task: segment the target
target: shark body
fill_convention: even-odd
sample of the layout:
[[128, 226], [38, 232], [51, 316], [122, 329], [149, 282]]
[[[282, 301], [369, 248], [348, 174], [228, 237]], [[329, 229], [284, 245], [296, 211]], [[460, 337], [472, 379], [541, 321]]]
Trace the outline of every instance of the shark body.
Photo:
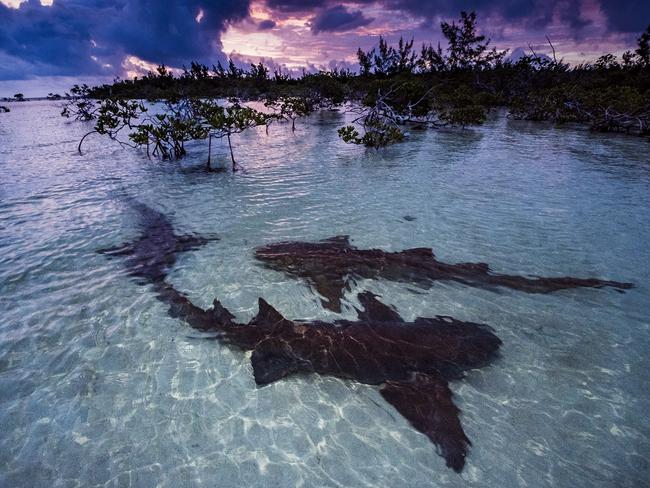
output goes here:
[[245, 351], [252, 351], [251, 360], [255, 382], [259, 385], [266, 385], [291, 375], [317, 373], [379, 386], [381, 395], [417, 429], [424, 434], [438, 447], [448, 466], [458, 472], [463, 469], [470, 442], [462, 428], [458, 408], [454, 405], [449, 381], [462, 379], [466, 371], [484, 366], [497, 356], [501, 341], [488, 326], [454, 319], [450, 317], [418, 318], [411, 322], [405, 322], [394, 309], [382, 303], [369, 291], [357, 296], [364, 309], [358, 311], [357, 320], [338, 320], [334, 322], [289, 320], [260, 297], [258, 314], [245, 324], [237, 323], [233, 315], [216, 299], [208, 311], [196, 306], [185, 296], [167, 284], [156, 288], [158, 299], [169, 306], [169, 314], [184, 321], [194, 329], [214, 333], [219, 341]]
[[406, 323], [395, 309], [382, 303], [370, 291], [358, 295], [362, 308], [357, 311], [357, 320], [338, 320], [333, 322], [288, 320], [260, 297], [258, 314], [245, 324], [236, 322], [235, 317], [215, 298], [212, 307], [206, 310], [194, 305], [189, 298], [165, 280], [178, 252], [193, 249], [210, 241], [196, 236], [177, 236], [167, 217], [143, 204], [138, 203], [131, 205], [140, 217], [142, 233], [135, 242], [99, 251], [110, 256], [123, 256], [125, 265], [130, 275], [152, 286], [157, 299], [166, 305], [170, 316], [180, 319], [196, 330], [210, 332], [222, 343], [251, 353], [252, 372], [258, 385], [265, 385], [291, 375], [317, 373], [379, 386], [381, 395], [419, 431], [426, 435], [439, 449], [448, 466], [458, 472], [463, 469], [470, 444], [460, 422], [459, 411], [453, 402], [449, 381], [461, 379], [467, 370], [481, 367], [496, 357], [501, 341], [488, 326], [447, 317], [419, 318]]
[[431, 248], [417, 248], [394, 252], [377, 249], [360, 249], [350, 244], [349, 236], [338, 236], [316, 242], [281, 242], [258, 247], [255, 252], [256, 258], [269, 268], [297, 278], [302, 278], [323, 297], [323, 306], [335, 312], [341, 312], [341, 299], [353, 278], [382, 279], [413, 284], [428, 289], [436, 280], [455, 281], [471, 286], [492, 289], [504, 287], [530, 293], [547, 293], [567, 289], [583, 287], [595, 288], [612, 287], [621, 290], [632, 288], [634, 284], [590, 278], [560, 277], [528, 277], [495, 273], [491, 271], [488, 263], [445, 263], [437, 260]]

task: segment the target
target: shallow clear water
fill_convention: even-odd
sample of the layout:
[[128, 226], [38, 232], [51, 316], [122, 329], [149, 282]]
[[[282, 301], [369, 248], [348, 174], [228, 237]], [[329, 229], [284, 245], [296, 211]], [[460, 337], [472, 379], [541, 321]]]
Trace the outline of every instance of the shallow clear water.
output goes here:
[[[342, 144], [335, 133], [344, 120], [338, 113], [321, 113], [298, 123], [295, 136], [286, 125], [237, 137], [236, 155], [247, 171], [210, 175], [190, 169], [205, 158], [204, 144], [196, 144], [184, 165], [151, 163], [142, 155], [91, 136], [83, 156], [76, 155], [76, 143], [88, 127], [60, 119], [56, 103], [12, 104], [12, 113], [0, 115], [0, 486], [320, 486], [633, 487], [648, 483], [650, 444], [650, 286], [650, 165], [647, 141], [516, 122], [498, 116], [477, 130], [415, 133], [411, 141], [377, 152]], [[490, 324], [504, 343], [499, 360], [451, 384], [472, 448], [462, 475], [447, 469], [431, 443], [388, 405], [373, 387], [316, 375], [286, 379], [260, 389], [255, 386], [247, 355], [205, 339], [170, 316], [148, 287], [135, 284], [118, 261], [95, 254], [96, 249], [117, 245], [138, 235], [137, 220], [123, 200], [128, 194], [169, 215], [179, 233], [218, 233], [222, 240], [181, 255], [168, 280], [205, 308], [217, 297], [243, 321], [254, 315], [260, 295], [290, 318], [335, 320], [305, 284], [261, 267], [253, 259], [254, 246], [285, 239], [313, 240], [349, 233], [357, 246], [393, 250], [430, 245], [441, 261], [488, 261], [494, 270], [514, 274], [595, 277], [635, 282], [638, 287], [628, 292], [581, 289], [546, 295], [530, 295], [510, 290], [497, 293], [439, 281], [427, 292], [400, 283], [361, 281], [353, 292], [370, 288], [408, 319], [439, 314]], [[344, 317], [354, 317], [355, 293], [347, 293]], [[227, 147], [216, 147], [220, 159], [227, 160]]]

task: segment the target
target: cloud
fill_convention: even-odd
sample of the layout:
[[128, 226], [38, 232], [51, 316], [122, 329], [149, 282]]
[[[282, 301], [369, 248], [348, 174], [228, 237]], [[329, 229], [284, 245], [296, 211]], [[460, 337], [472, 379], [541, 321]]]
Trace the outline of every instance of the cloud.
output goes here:
[[367, 25], [374, 20], [371, 18], [366, 18], [360, 10], [352, 11], [341, 5], [337, 5], [330, 8], [325, 9], [321, 11], [314, 17], [310, 20], [311, 29], [313, 33], [326, 32], [343, 32], [355, 29]]
[[[439, 21], [456, 19], [461, 10], [478, 12], [480, 30], [505, 47], [543, 41], [548, 33], [558, 48], [566, 52], [582, 52], [590, 46], [625, 48], [633, 47], [635, 38], [650, 22], [650, 0], [205, 0], [55, 0], [47, 7], [37, 0], [0, 0], [0, 79], [17, 79], [38, 76], [106, 76], [123, 75], [123, 62], [131, 56], [148, 63], [181, 66], [194, 59], [209, 65], [224, 59], [221, 39], [227, 40], [227, 32], [237, 32], [231, 51], [259, 51], [264, 56], [277, 56], [281, 59], [304, 60], [325, 63], [331, 59], [351, 59], [358, 45], [367, 47], [376, 42], [375, 35], [382, 34], [391, 39], [402, 35], [428, 41], [440, 39]], [[254, 50], [247, 45], [250, 36], [257, 36]]]
[[[224, 57], [221, 51], [220, 36], [229, 23], [246, 18], [249, 13], [249, 2], [245, 0], [169, 0], [162, 2], [155, 0], [55, 0], [51, 6], [44, 6], [37, 0], [28, 0], [15, 9], [0, 3], [0, 53], [2, 57], [21, 60], [20, 72], [10, 65], [0, 64], [0, 80], [20, 76], [24, 78], [42, 75], [91, 75], [118, 74], [123, 59], [130, 54], [151, 63], [162, 63], [179, 66], [191, 60], [211, 63]], [[196, 18], [200, 11], [204, 12], [199, 23]]]
[[258, 26], [258, 30], [268, 30], [272, 29], [276, 26], [276, 22], [270, 19], [265, 19], [258, 23], [257, 28]]
[[601, 9], [607, 18], [609, 26], [614, 30], [620, 32], [639, 33], [645, 30], [650, 24], [650, 1], [646, 0], [601, 0]]
[[[384, 9], [400, 14], [407, 14], [423, 20], [434, 28], [437, 28], [439, 19], [455, 19], [461, 11], [476, 11], [481, 19], [490, 16], [521, 27], [539, 29], [545, 28], [558, 18], [573, 29], [581, 29], [590, 23], [589, 19], [583, 17], [583, 4], [588, 6], [598, 0], [526, 0], [439, 0], [435, 1], [417, 0], [357, 0], [345, 3], [360, 6], [380, 6]], [[285, 13], [289, 12], [298, 13], [321, 11], [326, 12], [336, 9], [343, 9], [339, 0], [266, 0], [266, 4], [270, 9]], [[648, 0], [624, 0], [630, 3], [639, 5], [626, 10], [640, 14], [644, 11], [650, 9]], [[601, 0], [616, 5], [619, 0]]]
[[285, 12], [311, 12], [318, 8], [322, 8], [328, 6], [328, 0], [267, 0], [266, 4], [270, 9]]

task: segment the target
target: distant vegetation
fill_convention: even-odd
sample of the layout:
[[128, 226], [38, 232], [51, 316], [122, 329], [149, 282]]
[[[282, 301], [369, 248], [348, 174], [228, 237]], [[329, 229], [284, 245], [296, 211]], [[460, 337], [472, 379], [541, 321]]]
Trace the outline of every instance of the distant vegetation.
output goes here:
[[[611, 54], [605, 54], [592, 64], [569, 65], [556, 57], [550, 40], [553, 57], [532, 53], [515, 60], [506, 60], [506, 52], [490, 48], [490, 39], [478, 34], [476, 14], [462, 12], [458, 22], [442, 22], [441, 29], [447, 41], [446, 48], [425, 44], [416, 49], [413, 40], [400, 39], [396, 46], [391, 46], [381, 37], [377, 46], [369, 51], [358, 50], [359, 74], [339, 69], [310, 73], [294, 78], [278, 70], [271, 72], [261, 62], [244, 71], [230, 61], [227, 67], [218, 64], [212, 68], [193, 62], [177, 77], [163, 65], [146, 76], [97, 87], [75, 86], [69, 93], [62, 115], [83, 121], [96, 121], [92, 133], [102, 134], [124, 145], [145, 149], [149, 154], [166, 160], [185, 156], [184, 142], [195, 139], [208, 139], [207, 169], [212, 169], [210, 151], [213, 138], [228, 139], [233, 169], [237, 168], [230, 136], [252, 127], [267, 126], [274, 121], [290, 121], [294, 130], [296, 120], [322, 108], [344, 107], [357, 115], [352, 124], [338, 130], [344, 142], [379, 147], [405, 140], [410, 130], [451, 126], [464, 127], [483, 123], [491, 109], [505, 107], [512, 118], [558, 123], [576, 122], [586, 124], [595, 131], [650, 135], [650, 28], [639, 37], [637, 50], [624, 53], [620, 59]], [[163, 107], [152, 112], [142, 101], [162, 102]], [[256, 110], [243, 104], [252, 101], [264, 102], [265, 110]], [[214, 99], [229, 100], [218, 104]]]

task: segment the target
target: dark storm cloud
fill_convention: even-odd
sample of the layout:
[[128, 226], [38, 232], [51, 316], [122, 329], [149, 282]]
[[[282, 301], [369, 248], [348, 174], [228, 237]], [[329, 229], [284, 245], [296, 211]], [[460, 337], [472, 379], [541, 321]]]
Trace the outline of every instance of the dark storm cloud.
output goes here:
[[605, 15], [611, 28], [616, 31], [621, 32], [632, 32], [637, 33], [646, 29], [650, 24], [650, 0], [601, 0], [601, 8]]
[[[42, 6], [38, 0], [28, 0], [15, 9], [0, 3], [0, 79], [26, 78], [36, 75], [120, 75], [125, 56], [133, 55], [149, 62], [180, 66], [194, 59], [210, 65], [222, 56], [220, 38], [228, 24], [248, 17], [251, 0], [54, 0], [53, 6]], [[364, 7], [383, 8], [391, 15], [395, 13], [395, 25], [391, 22], [387, 29], [403, 30], [404, 14], [419, 20], [427, 30], [439, 32], [439, 19], [456, 19], [461, 10], [478, 12], [480, 24], [493, 33], [511, 26], [529, 32], [545, 33], [556, 18], [562, 19], [566, 38], [579, 39], [590, 27], [588, 18], [583, 17], [583, 8], [595, 8], [592, 3], [584, 3], [578, 0], [355, 0], [254, 0], [266, 3], [267, 8], [280, 20], [293, 14], [311, 18], [310, 23], [313, 34], [348, 31], [370, 24], [372, 20], [364, 14]], [[650, 21], [650, 0], [596, 0], [607, 22], [607, 30], [602, 36], [622, 33], [631, 39], [646, 28]], [[257, 23], [257, 30], [280, 29], [272, 19]]]
[[[412, 0], [359, 0], [350, 2], [359, 5], [376, 3], [396, 12], [405, 12], [428, 21], [433, 21], [432, 27], [438, 28], [437, 18], [456, 18], [460, 11], [477, 11], [479, 16], [494, 15], [501, 17], [505, 22], [531, 29], [543, 29], [552, 23], [554, 13], [574, 31], [568, 34], [579, 36], [579, 30], [588, 25], [589, 21], [582, 16], [580, 0]], [[650, 22], [650, 0], [600, 0], [602, 11], [606, 16], [611, 30], [615, 32], [641, 32]], [[319, 9], [330, 8], [339, 3], [341, 0], [266, 0], [267, 7], [284, 12], [314, 12]]]
[[278, 10], [284, 12], [309, 12], [315, 10], [313, 9], [324, 7], [331, 3], [327, 0], [267, 0], [266, 2], [267, 6], [274, 10]]
[[341, 5], [337, 5], [318, 12], [316, 16], [312, 18], [310, 22], [313, 33], [324, 32], [343, 32], [367, 25], [374, 19], [365, 17], [360, 10], [351, 11]]
[[[582, 2], [578, 0], [448, 0], [433, 1], [412, 0], [383, 0], [384, 5], [397, 10], [404, 10], [416, 15], [431, 19], [441, 16], [446, 17], [456, 16], [461, 10], [469, 11], [474, 10], [481, 14], [497, 14], [507, 22], [516, 23], [524, 27], [542, 29], [550, 24], [555, 14], [573, 29], [573, 35], [579, 35], [578, 30], [588, 25], [589, 21], [582, 17], [581, 7]], [[599, 0], [600, 7], [606, 19], [611, 32], [642, 32], [650, 23], [650, 0]], [[591, 7], [585, 4], [586, 9]]]
[[259, 22], [258, 26], [258, 30], [268, 30], [272, 29], [276, 26], [276, 22], [272, 20], [268, 19], [260, 22]]
[[[0, 79], [15, 77], [15, 72], [7, 62], [13, 59], [22, 64], [23, 77], [34, 75], [67, 75], [117, 73], [125, 55], [134, 55], [147, 61], [178, 66], [193, 59], [210, 63], [221, 57], [219, 37], [228, 22], [245, 18], [248, 14], [249, 1], [235, 0], [206, 1], [192, 0], [167, 0], [163, 2], [155, 0], [57, 0], [50, 6], [42, 6], [38, 0], [29, 0], [15, 10], [0, 3], [0, 58], [5, 61], [0, 67]], [[199, 10], [203, 12], [200, 22], [196, 20]], [[111, 63], [111, 68], [102, 67]]]
[[[529, 28], [537, 29], [546, 27], [552, 20], [555, 12], [567, 23], [575, 28], [583, 27], [587, 22], [581, 18], [580, 2], [576, 0], [446, 0], [433, 1], [413, 0], [382, 0], [383, 5], [391, 9], [407, 12], [417, 17], [421, 17], [427, 20], [436, 20], [440, 18], [457, 18], [460, 11], [476, 11], [480, 16], [493, 15], [498, 16], [506, 22]], [[437, 23], [433, 26], [437, 27]]]
[[0, 51], [6, 60], [0, 67], [0, 79], [12, 76], [12, 58], [20, 62], [23, 68], [35, 72], [32, 74], [70, 74], [78, 72], [97, 72], [98, 64], [91, 59], [91, 28], [97, 21], [97, 17], [105, 12], [105, 8], [91, 2], [87, 4], [65, 4], [50, 8], [42, 7], [38, 1], [30, 0], [16, 10], [0, 4]]

